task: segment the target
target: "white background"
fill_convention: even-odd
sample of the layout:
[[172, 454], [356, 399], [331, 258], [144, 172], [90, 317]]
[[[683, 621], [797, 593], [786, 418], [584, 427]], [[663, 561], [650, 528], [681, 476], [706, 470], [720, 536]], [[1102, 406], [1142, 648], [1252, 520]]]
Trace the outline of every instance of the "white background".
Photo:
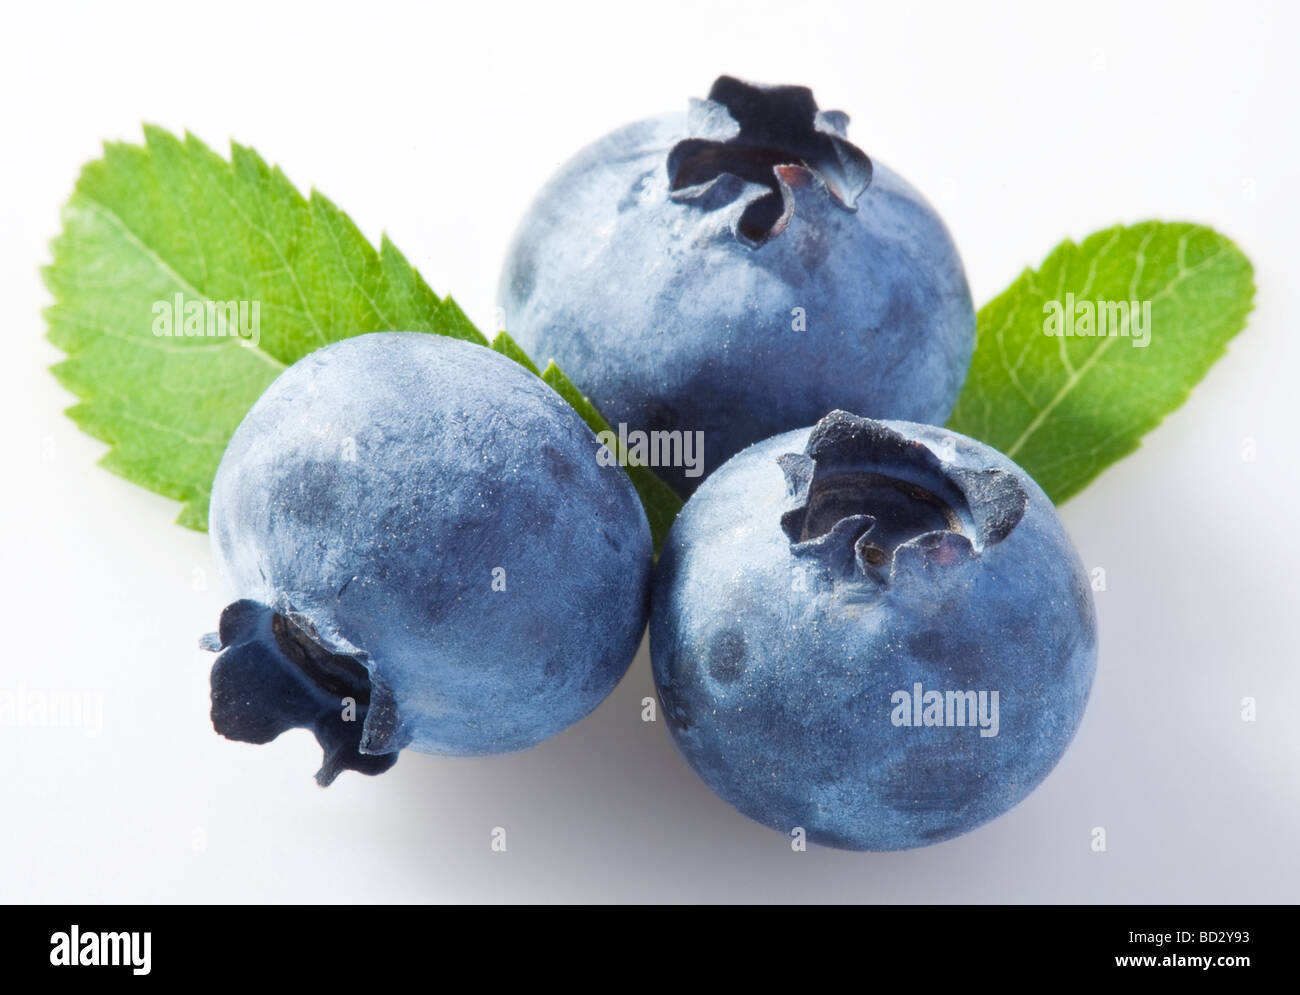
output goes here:
[[[1300, 898], [1300, 680], [1296, 620], [1299, 314], [1295, 4], [976, 4], [656, 3], [389, 5], [18, 5], [7, 8], [0, 46], [0, 297], [7, 323], [0, 361], [0, 692], [68, 690], [103, 694], [103, 731], [0, 725], [0, 901], [826, 900], [831, 901], [1293, 901]], [[320, 752], [305, 731], [260, 748], [221, 740], [208, 724], [207, 656], [194, 646], [221, 611], [205, 537], [171, 524], [178, 507], [94, 466], [104, 449], [60, 414], [73, 401], [44, 369], [59, 356], [43, 339], [39, 268], [81, 164], [97, 156], [101, 139], [139, 140], [142, 120], [193, 132], [223, 151], [232, 136], [282, 166], [296, 184], [325, 191], [375, 240], [384, 229], [440, 292], [452, 291], [483, 329], [493, 327], [496, 274], [514, 224], [541, 183], [575, 149], [627, 120], [683, 107], [720, 73], [812, 85], [822, 106], [850, 112], [852, 139], [914, 182], [946, 216], [981, 304], [1064, 237], [1152, 217], [1207, 222], [1238, 240], [1257, 266], [1257, 311], [1187, 404], [1061, 512], [1087, 566], [1105, 568], [1109, 587], [1097, 597], [1102, 639], [1096, 687], [1078, 738], [1054, 774], [1017, 809], [972, 834], [925, 850], [892, 854], [802, 852], [717, 801], [673, 753], [662, 725], [640, 722], [640, 699], [652, 692], [644, 643], [628, 677], [593, 716], [527, 754], [472, 761], [407, 754], [380, 779], [346, 774], [328, 791], [312, 782]], [[508, 852], [489, 850], [494, 826], [507, 828]], [[1243, 697], [1258, 699], [1258, 721], [1240, 720]], [[1107, 830], [1106, 853], [1089, 848], [1096, 826]]]

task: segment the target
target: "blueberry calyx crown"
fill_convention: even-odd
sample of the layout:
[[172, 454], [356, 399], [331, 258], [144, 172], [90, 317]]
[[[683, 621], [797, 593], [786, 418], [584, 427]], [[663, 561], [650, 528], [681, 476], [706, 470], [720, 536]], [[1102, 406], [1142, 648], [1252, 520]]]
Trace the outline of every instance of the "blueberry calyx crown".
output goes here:
[[849, 117], [839, 111], [820, 111], [809, 88], [798, 86], [763, 86], [721, 75], [713, 84], [707, 100], [692, 105], [691, 136], [672, 146], [667, 163], [672, 198], [712, 210], [740, 198], [748, 182], [768, 188], [744, 208], [736, 229], [738, 239], [753, 248], [784, 232], [795, 209], [792, 188], [819, 180], [835, 203], [847, 210], [856, 210], [856, 201], [872, 180], [872, 161], [845, 137]]
[[368, 774], [380, 774], [396, 763], [396, 706], [391, 692], [365, 668], [361, 651], [339, 652], [324, 645], [308, 619], [288, 608], [278, 611], [248, 599], [233, 602], [222, 613], [218, 631], [203, 638], [201, 647], [220, 652], [211, 672], [211, 718], [216, 732], [229, 739], [264, 745], [291, 728], [310, 728], [324, 752], [324, 762], [315, 777], [325, 787], [345, 768]]
[[812, 430], [804, 453], [778, 457], [794, 505], [780, 520], [794, 555], [819, 559], [836, 579], [857, 581], [878, 592], [917, 572], [934, 579], [936, 570], [974, 561], [986, 547], [1003, 541], [1021, 521], [1029, 498], [1015, 475], [1001, 468], [972, 469], [938, 457], [926, 444], [909, 439], [883, 423], [837, 410], [825, 416]]

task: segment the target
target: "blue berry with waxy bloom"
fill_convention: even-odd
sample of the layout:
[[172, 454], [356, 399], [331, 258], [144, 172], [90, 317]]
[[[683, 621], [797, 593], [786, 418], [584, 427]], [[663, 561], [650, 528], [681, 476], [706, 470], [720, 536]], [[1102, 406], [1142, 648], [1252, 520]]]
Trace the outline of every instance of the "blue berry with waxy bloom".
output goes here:
[[[819, 110], [810, 90], [800, 86], [757, 86], [724, 76], [685, 114], [666, 115], [625, 126], [582, 150], [547, 184], [520, 224], [501, 276], [499, 295], [506, 329], [536, 359], [555, 358], [610, 422], [641, 431], [704, 432], [706, 474], [750, 443], [812, 423], [832, 408], [935, 424], [945, 421], [964, 381], [974, 345], [975, 317], [961, 260], [941, 219], [912, 186], [847, 140], [845, 114]], [[684, 495], [700, 483], [699, 475], [679, 466], [661, 472]]]
[[631, 662], [645, 624], [652, 559], [650, 531], [641, 505], [624, 469], [598, 464], [596, 437], [575, 411], [538, 377], [488, 348], [434, 335], [380, 332], [347, 339], [312, 353], [279, 376], [238, 427], [220, 464], [210, 503], [212, 554], [235, 600], [205, 644], [221, 651], [212, 670], [212, 720], [218, 732], [232, 739], [264, 744], [293, 726], [312, 729], [326, 754], [316, 779], [326, 785], [344, 768], [375, 774], [391, 766], [401, 748], [462, 756], [529, 748], [585, 716], [611, 692]]
[[722, 467], [691, 497], [669, 534], [656, 573], [649, 630], [654, 676], [671, 736], [689, 764], [715, 793], [749, 817], [788, 834], [800, 826], [814, 842], [858, 851], [921, 847], [965, 833], [1013, 807], [1044, 779], [1063, 754], [1081, 720], [1096, 667], [1096, 626], [1089, 580], [1049, 499], [1013, 461], [974, 440], [938, 428], [897, 421], [879, 422], [835, 410], [812, 428], [793, 431], [749, 447]]

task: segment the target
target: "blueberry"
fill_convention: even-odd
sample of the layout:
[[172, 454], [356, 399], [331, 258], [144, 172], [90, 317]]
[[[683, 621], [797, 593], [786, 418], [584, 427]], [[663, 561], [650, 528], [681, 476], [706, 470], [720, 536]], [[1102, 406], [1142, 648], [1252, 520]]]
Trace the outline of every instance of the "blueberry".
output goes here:
[[236, 430], [216, 475], [210, 514], [212, 548], [220, 573], [237, 598], [206, 645], [222, 651], [212, 670], [212, 718], [217, 731], [232, 739], [263, 744], [293, 726], [313, 729], [326, 754], [317, 780], [328, 784], [343, 768], [375, 773], [390, 767], [401, 747], [439, 754], [487, 754], [527, 748], [586, 716], [625, 674], [645, 625], [652, 555], [649, 527], [635, 491], [621, 467], [599, 465], [597, 439], [575, 411], [541, 380], [491, 349], [434, 335], [381, 332], [348, 339], [308, 355], [277, 378]]
[[654, 584], [650, 628], [654, 676], [670, 733], [687, 761], [716, 794], [758, 822], [790, 834], [800, 826], [814, 842], [847, 849], [888, 850], [916, 847], [957, 836], [1004, 812], [1025, 797], [1058, 762], [1081, 720], [1095, 670], [1096, 630], [1090, 583], [1048, 498], [1014, 462], [978, 442], [937, 428], [896, 421], [878, 422], [835, 410], [811, 429], [793, 431], [752, 446], [724, 465], [688, 500], [664, 547]]
[[[579, 152], [546, 186], [522, 221], [504, 266], [499, 294], [506, 329], [536, 358], [555, 358], [610, 422], [641, 431], [703, 432], [705, 473], [752, 442], [806, 425], [837, 407], [875, 416], [942, 424], [955, 402], [973, 351], [975, 318], [961, 261], [942, 220], [911, 186], [846, 140], [847, 116], [818, 109], [810, 90], [795, 86], [759, 87], [723, 76], [687, 115], [669, 115], [628, 125]], [[673, 466], [662, 475], [686, 495], [702, 480], [698, 467]]]

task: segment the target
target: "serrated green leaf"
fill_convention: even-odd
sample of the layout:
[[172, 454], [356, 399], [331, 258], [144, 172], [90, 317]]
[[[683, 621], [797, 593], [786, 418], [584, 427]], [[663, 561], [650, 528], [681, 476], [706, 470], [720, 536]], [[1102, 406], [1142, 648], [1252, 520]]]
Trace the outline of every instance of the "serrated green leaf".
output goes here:
[[[55, 302], [46, 312], [50, 341], [68, 354], [53, 370], [63, 385], [83, 400], [68, 411], [82, 429], [111, 445], [102, 465], [130, 480], [184, 503], [178, 522], [205, 529], [210, 483], [230, 435], [256, 399], [282, 369], [316, 348], [351, 335], [391, 329], [447, 334], [486, 345], [486, 340], [451, 299], [438, 297], [386, 238], [377, 253], [347, 217], [318, 192], [304, 199], [278, 168], [269, 167], [254, 151], [235, 144], [229, 163], [190, 134], [183, 141], [161, 129], [147, 125], [144, 145], [106, 144], [103, 158], [86, 165], [63, 212], [63, 228], [52, 247], [53, 260], [43, 273]], [[155, 336], [153, 306], [179, 295], [184, 302], [239, 301], [258, 302], [260, 335], [256, 342], [233, 335]]]
[[[1249, 261], [1230, 239], [1202, 225], [1153, 221], [1099, 231], [1078, 244], [1066, 240], [1054, 249], [1038, 270], [1025, 270], [1012, 286], [979, 310], [978, 342], [968, 377], [948, 426], [999, 449], [1028, 471], [1052, 499], [1058, 503], [1078, 492], [1107, 466], [1136, 449], [1140, 438], [1182, 402], [1244, 324], [1253, 302], [1253, 270]], [[1077, 332], [1093, 301], [1092, 335], [1047, 334], [1049, 319], [1053, 332], [1071, 330], [1066, 314], [1071, 294]], [[1128, 334], [1103, 334], [1097, 302], [1138, 304], [1126, 325], [1117, 307], [1107, 312], [1105, 331]], [[1150, 304], [1150, 327], [1141, 326], [1145, 302]], [[1136, 346], [1149, 333], [1147, 346]]]
[[[87, 165], [63, 213], [63, 226], [44, 276], [56, 302], [46, 311], [49, 340], [68, 354], [53, 372], [82, 401], [67, 412], [83, 430], [111, 445], [102, 465], [125, 478], [183, 503], [179, 523], [205, 530], [211, 483], [226, 444], [245, 413], [280, 371], [315, 349], [350, 336], [373, 331], [398, 330], [448, 335], [486, 346], [488, 342], [451, 297], [439, 298], [385, 235], [377, 252], [343, 212], [317, 191], [304, 199], [278, 168], [269, 166], [252, 150], [234, 143], [227, 162], [190, 134], [182, 141], [160, 128], [145, 126], [145, 145], [106, 144], [103, 158]], [[154, 305], [173, 302], [179, 293], [183, 302], [257, 301], [260, 335], [254, 339], [229, 335], [156, 336]], [[608, 427], [591, 405], [556, 368], [543, 373], [508, 335], [500, 333], [491, 345], [559, 390], [596, 432]], [[682, 503], [645, 468], [627, 468], [645, 502], [658, 547]]]
[[520, 346], [504, 331], [500, 331], [492, 341], [491, 345], [494, 350], [512, 359], [522, 365], [535, 375], [541, 377], [541, 372]]

